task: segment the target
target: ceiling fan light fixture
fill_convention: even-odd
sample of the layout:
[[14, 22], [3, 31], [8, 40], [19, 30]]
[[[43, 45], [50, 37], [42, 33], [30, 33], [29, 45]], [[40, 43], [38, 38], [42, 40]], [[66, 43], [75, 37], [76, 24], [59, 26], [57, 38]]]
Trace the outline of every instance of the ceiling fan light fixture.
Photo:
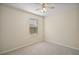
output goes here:
[[53, 9], [54, 7], [55, 6], [52, 7], [47, 4], [49, 3], [41, 3], [41, 4], [40, 8], [39, 8], [35, 10], [39, 10], [43, 15], [47, 15], [49, 10], [49, 9]]
[[46, 8], [42, 8], [41, 12], [47, 12], [47, 9]]
[[45, 8], [43, 8], [43, 11], [47, 12], [47, 9]]

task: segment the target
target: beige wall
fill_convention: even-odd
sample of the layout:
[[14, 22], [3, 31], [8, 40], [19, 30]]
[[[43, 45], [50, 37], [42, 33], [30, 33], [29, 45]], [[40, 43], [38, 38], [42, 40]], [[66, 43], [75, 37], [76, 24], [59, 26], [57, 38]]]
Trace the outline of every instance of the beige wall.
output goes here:
[[45, 18], [45, 38], [47, 41], [55, 43], [66, 46], [76, 49], [78, 49], [79, 51], [79, 8], [72, 8], [72, 9], [64, 11], [64, 12], [56, 14], [52, 16], [49, 16]]
[[[78, 18], [78, 31], [79, 29], [79, 16]], [[78, 17], [79, 15], [79, 7], [78, 9]], [[78, 38], [79, 36], [79, 30], [78, 32]]]
[[[32, 44], [36, 42], [42, 41], [43, 39], [43, 19], [42, 21], [43, 18], [39, 16], [26, 12], [16, 9], [2, 5], [0, 5], [0, 51], [1, 53], [9, 51], [23, 46], [25, 45], [26, 46]], [[30, 21], [28, 20], [31, 18], [36, 18], [38, 21], [38, 34], [34, 34], [32, 36], [29, 32], [29, 25]]]

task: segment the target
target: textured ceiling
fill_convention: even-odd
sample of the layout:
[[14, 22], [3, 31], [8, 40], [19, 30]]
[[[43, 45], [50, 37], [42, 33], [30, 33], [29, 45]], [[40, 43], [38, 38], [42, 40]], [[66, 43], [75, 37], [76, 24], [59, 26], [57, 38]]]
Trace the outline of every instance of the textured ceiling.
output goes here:
[[[44, 15], [41, 11], [40, 13], [40, 10], [35, 10], [39, 8], [40, 8], [41, 4], [39, 3], [6, 3], [8, 4], [4, 4], [15, 8], [16, 8], [26, 11], [36, 14], [41, 16], [45, 16], [45, 13]], [[74, 8], [79, 7], [79, 4], [75, 3], [48, 3], [48, 6], [52, 7], [53, 6], [56, 8], [52, 9], [48, 9], [48, 11], [47, 15], [52, 15], [66, 10]]]

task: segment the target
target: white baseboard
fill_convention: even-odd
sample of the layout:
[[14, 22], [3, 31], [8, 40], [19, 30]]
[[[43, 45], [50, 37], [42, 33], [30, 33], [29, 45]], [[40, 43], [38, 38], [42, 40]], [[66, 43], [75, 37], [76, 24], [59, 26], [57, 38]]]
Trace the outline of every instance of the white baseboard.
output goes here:
[[52, 43], [62, 46], [66, 47], [79, 51], [79, 48], [72, 47], [68, 45], [60, 43], [54, 41], [52, 42], [48, 40], [45, 41], [48, 42], [52, 44]]
[[30, 46], [36, 43], [43, 41], [44, 40], [37, 40], [39, 41], [32, 42], [28, 44], [20, 45], [22, 46], [17, 47], [7, 50], [0, 52], [0, 56], [2, 54], [5, 54], [12, 51], [22, 48], [28, 46]]

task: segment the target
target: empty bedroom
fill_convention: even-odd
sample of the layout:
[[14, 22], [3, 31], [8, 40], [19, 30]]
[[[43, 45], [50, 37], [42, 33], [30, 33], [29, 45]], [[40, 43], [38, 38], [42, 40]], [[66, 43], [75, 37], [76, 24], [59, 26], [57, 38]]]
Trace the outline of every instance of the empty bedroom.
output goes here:
[[79, 3], [0, 3], [0, 55], [79, 55]]

